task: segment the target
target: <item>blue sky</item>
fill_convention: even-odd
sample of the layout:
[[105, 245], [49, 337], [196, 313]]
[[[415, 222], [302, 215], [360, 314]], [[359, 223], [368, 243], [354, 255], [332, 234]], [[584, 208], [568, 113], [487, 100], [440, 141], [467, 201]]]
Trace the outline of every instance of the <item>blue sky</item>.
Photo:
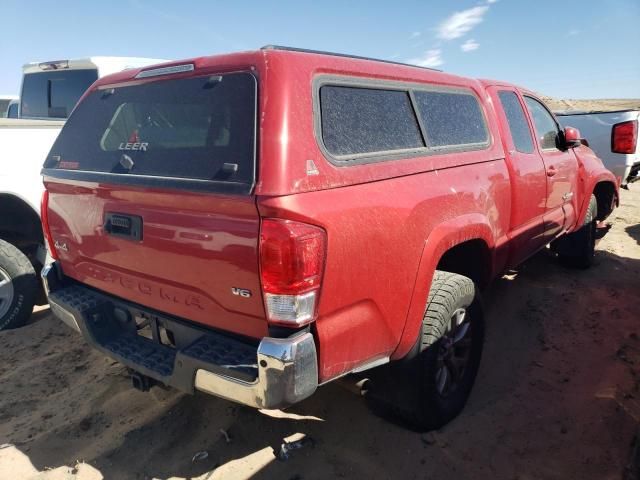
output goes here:
[[20, 86], [21, 65], [26, 62], [103, 55], [140, 56], [173, 59], [257, 48], [266, 44], [278, 44], [420, 63], [465, 76], [502, 79], [523, 85], [540, 93], [560, 98], [640, 98], [640, 0], [552, 0], [406, 1], [289, 0], [233, 1], [191, 1], [112, 0], [108, 2], [78, 1], [2, 0], [3, 34], [0, 43], [0, 94], [18, 94]]

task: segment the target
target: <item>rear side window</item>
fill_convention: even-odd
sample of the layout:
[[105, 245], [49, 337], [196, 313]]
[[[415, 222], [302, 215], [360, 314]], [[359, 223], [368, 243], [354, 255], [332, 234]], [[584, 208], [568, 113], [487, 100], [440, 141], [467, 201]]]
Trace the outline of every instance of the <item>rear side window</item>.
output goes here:
[[98, 77], [97, 69], [51, 71], [27, 74], [24, 76], [21, 97], [21, 116], [28, 118], [67, 118], [70, 114], [79, 99]]
[[534, 153], [534, 148], [530, 128], [528, 123], [522, 106], [515, 93], [511, 91], [499, 91], [498, 95], [506, 116], [511, 135], [513, 139], [516, 150], [522, 153]]
[[414, 93], [419, 114], [423, 122], [427, 137], [427, 143], [429, 147], [442, 147], [484, 144], [488, 142], [488, 133], [480, 106], [476, 97], [469, 93], [430, 91], [415, 91]]
[[92, 92], [78, 107], [66, 124], [54, 145], [45, 164], [47, 168], [159, 177], [166, 177], [252, 184], [254, 176], [256, 93], [256, 80], [250, 73], [234, 73], [220, 76], [158, 81], [139, 85]]
[[465, 151], [486, 147], [489, 143], [489, 133], [479, 101], [473, 93], [458, 88], [426, 90], [393, 82], [380, 82], [380, 87], [367, 85], [321, 85], [319, 91], [319, 103], [321, 120], [317, 125], [317, 135], [322, 137], [322, 142], [327, 150], [336, 160], [365, 162], [383, 160], [389, 155], [427, 155], [431, 150], [441, 152], [445, 150]]
[[342, 156], [418, 148], [424, 147], [424, 145], [408, 92], [403, 91], [327, 85], [320, 88], [320, 101], [322, 120], [322, 137], [327, 150], [334, 156]]
[[539, 143], [542, 149], [557, 149], [557, 140], [559, 132], [558, 127], [553, 117], [541, 103], [530, 97], [524, 97], [535, 126]]

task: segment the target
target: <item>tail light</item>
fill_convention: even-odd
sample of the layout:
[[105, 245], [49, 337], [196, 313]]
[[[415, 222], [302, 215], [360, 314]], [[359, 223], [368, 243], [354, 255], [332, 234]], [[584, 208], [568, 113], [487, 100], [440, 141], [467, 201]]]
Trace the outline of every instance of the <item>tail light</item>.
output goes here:
[[632, 154], [636, 152], [636, 147], [638, 135], [638, 120], [633, 120], [620, 123], [614, 125], [612, 131], [612, 152], [624, 154]]
[[41, 218], [44, 236], [49, 250], [50, 255], [55, 259], [58, 259], [58, 257], [52, 237], [50, 230], [48, 216], [48, 209], [49, 193], [46, 189], [42, 195], [41, 202]]
[[299, 326], [307, 324], [315, 320], [317, 303], [322, 280], [326, 253], [326, 232], [318, 227], [298, 222], [275, 219], [265, 219], [262, 223], [260, 237], [260, 256], [261, 278], [268, 321], [274, 324], [290, 326]]

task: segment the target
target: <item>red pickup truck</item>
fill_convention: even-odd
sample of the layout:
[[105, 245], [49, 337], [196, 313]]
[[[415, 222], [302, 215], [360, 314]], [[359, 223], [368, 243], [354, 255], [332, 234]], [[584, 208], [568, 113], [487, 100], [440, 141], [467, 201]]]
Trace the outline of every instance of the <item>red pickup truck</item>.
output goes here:
[[477, 373], [484, 338], [480, 293], [489, 280], [550, 244], [563, 260], [586, 268], [593, 259], [596, 221], [606, 218], [619, 201], [615, 179], [572, 128], [560, 129], [557, 120], [533, 93], [503, 82], [464, 78], [428, 69], [365, 58], [271, 46], [257, 51], [199, 58], [122, 72], [98, 80], [81, 99], [45, 161], [42, 220], [54, 263], [43, 269], [52, 311], [98, 349], [131, 368], [134, 386], [144, 390], [157, 382], [189, 392], [197, 390], [259, 408], [282, 408], [310, 396], [318, 386], [349, 373], [375, 368], [369, 395], [374, 405], [387, 405], [418, 429], [438, 428], [462, 410]]

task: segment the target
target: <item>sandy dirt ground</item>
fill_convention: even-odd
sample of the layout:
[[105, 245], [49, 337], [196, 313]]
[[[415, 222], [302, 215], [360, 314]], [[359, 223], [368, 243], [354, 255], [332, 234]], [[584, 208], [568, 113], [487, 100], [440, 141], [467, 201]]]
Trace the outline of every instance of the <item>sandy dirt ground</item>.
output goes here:
[[[78, 336], [42, 309], [25, 328], [0, 333], [0, 445], [0, 479], [90, 479], [207, 478], [324, 479], [328, 478], [565, 479], [605, 479], [636, 478], [628, 467], [640, 416], [640, 184], [622, 192], [622, 205], [611, 218], [614, 226], [598, 246], [596, 265], [589, 271], [574, 271], [561, 266], [545, 251], [496, 281], [487, 293], [487, 341], [478, 380], [464, 413], [441, 431], [425, 434], [412, 433], [369, 413], [362, 398], [335, 382], [321, 388], [314, 396], [285, 412], [260, 412], [204, 395], [189, 396], [155, 388], [149, 394], [134, 391], [123, 367], [86, 347]], [[286, 460], [278, 458], [283, 438], [304, 438]]]

